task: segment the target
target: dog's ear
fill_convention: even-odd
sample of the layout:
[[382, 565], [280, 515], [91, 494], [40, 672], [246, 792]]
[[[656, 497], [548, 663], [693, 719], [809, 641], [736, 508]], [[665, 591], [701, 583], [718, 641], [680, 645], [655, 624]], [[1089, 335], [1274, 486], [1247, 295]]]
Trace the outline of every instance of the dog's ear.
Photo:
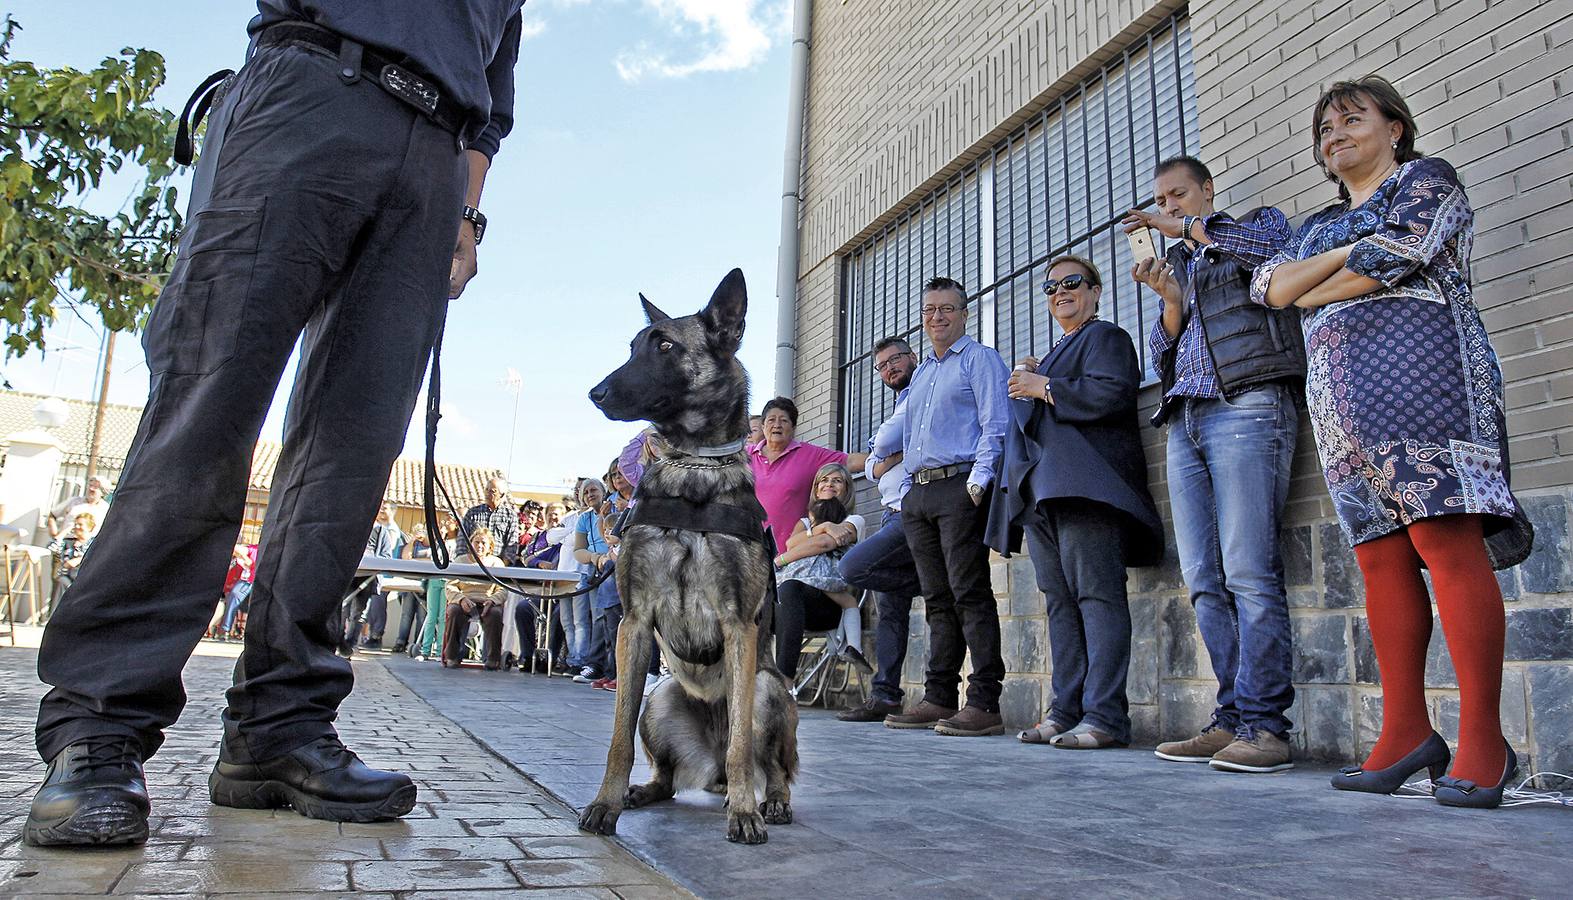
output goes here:
[[670, 319], [670, 317], [660, 310], [640, 292], [639, 297], [647, 318], [648, 324], [652, 324]]
[[746, 286], [743, 274], [740, 269], [734, 268], [725, 276], [716, 289], [707, 305], [699, 314], [717, 347], [727, 352], [735, 353], [740, 345], [744, 329], [747, 306]]

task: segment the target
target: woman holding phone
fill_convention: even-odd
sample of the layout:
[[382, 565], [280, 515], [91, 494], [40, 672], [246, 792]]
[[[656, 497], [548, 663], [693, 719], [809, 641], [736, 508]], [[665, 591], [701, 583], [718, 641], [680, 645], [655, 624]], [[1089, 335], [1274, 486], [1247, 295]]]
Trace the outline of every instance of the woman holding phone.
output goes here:
[[1023, 358], [1008, 381], [1013, 427], [1008, 428], [984, 540], [1006, 555], [1019, 549], [1024, 533], [1040, 590], [1046, 594], [1053, 667], [1053, 702], [1040, 724], [1018, 735], [1025, 743], [1047, 743], [1063, 749], [1096, 749], [1127, 745], [1131, 737], [1125, 686], [1130, 654], [1131, 623], [1126, 594], [1126, 566], [1156, 564], [1163, 554], [1163, 529], [1146, 485], [1146, 464], [1139, 436], [1137, 393], [1141, 378], [1135, 347], [1124, 329], [1096, 318], [1102, 279], [1093, 262], [1077, 256], [1062, 256], [1051, 263], [1044, 288], [1051, 314], [1063, 334], [1043, 359]]

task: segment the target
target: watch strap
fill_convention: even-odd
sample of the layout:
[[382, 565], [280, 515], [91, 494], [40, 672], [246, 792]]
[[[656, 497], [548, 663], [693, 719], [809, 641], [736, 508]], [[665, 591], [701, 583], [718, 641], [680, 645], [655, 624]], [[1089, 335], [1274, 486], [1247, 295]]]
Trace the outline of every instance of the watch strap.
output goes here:
[[466, 221], [471, 222], [475, 230], [477, 246], [482, 242], [487, 225], [487, 217], [475, 207], [466, 205], [463, 209], [462, 218]]

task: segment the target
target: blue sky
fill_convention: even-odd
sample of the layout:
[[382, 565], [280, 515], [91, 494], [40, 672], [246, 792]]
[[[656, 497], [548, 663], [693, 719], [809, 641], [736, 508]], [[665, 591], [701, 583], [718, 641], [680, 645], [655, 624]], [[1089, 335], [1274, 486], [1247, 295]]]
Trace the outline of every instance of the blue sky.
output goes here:
[[[754, 383], [753, 407], [769, 395], [773, 379], [776, 256], [790, 33], [786, 4], [780, 0], [532, 0], [525, 6], [526, 34], [517, 71], [517, 125], [494, 162], [482, 205], [492, 224], [480, 253], [480, 274], [449, 312], [444, 360], [445, 415], [438, 453], [446, 461], [507, 468], [515, 398], [501, 384], [509, 366], [523, 375], [513, 481], [552, 484], [577, 474], [599, 474], [637, 426], [606, 421], [585, 398], [588, 389], [626, 358], [628, 340], [643, 324], [638, 291], [673, 315], [696, 311], [728, 269], [740, 265], [749, 281], [751, 307], [742, 355]], [[54, 0], [3, 5], [24, 27], [12, 55], [45, 66], [89, 66], [126, 45], [156, 49], [167, 57], [169, 76], [158, 102], [178, 111], [192, 87], [214, 69], [239, 66], [245, 49], [244, 25], [256, 8], [244, 0], [91, 0], [66, 4]], [[2, 372], [16, 389], [91, 398], [101, 334], [65, 313], [49, 338], [60, 349], [6, 362]], [[137, 341], [124, 334], [117, 341], [110, 400], [141, 405], [146, 399], [147, 373]], [[290, 378], [286, 377], [262, 436], [277, 440]], [[419, 422], [406, 442], [405, 455], [420, 454]], [[98, 199], [113, 208], [122, 201], [124, 188]]]

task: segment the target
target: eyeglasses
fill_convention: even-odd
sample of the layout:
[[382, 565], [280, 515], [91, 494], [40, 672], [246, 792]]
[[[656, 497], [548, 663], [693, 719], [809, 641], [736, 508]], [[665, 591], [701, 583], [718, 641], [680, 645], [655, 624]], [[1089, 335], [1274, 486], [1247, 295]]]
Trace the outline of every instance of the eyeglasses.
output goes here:
[[1096, 286], [1089, 278], [1081, 274], [1073, 274], [1061, 279], [1049, 279], [1043, 285], [1043, 291], [1047, 296], [1056, 293], [1058, 289], [1074, 290], [1080, 287], [1085, 283]]
[[907, 351], [902, 351], [892, 355], [882, 362], [875, 364], [874, 369], [877, 374], [881, 374], [898, 360], [903, 357], [914, 355]]
[[923, 306], [920, 311], [924, 319], [932, 318], [936, 315], [951, 316], [958, 312], [961, 308], [954, 305], [947, 304], [938, 306]]

